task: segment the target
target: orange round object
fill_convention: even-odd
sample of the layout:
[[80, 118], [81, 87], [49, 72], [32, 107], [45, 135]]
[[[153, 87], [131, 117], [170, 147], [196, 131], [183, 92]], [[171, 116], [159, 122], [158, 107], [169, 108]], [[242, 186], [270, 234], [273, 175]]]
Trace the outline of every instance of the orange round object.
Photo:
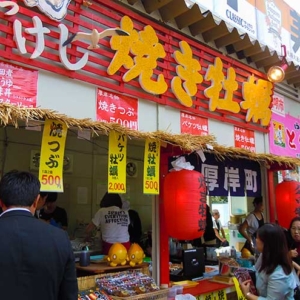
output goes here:
[[127, 250], [123, 244], [119, 243], [114, 243], [110, 248], [107, 257], [107, 259], [111, 266], [124, 265], [126, 264], [127, 258]]
[[242, 259], [243, 258], [248, 258], [253, 255], [252, 254], [248, 249], [244, 248], [243, 248], [241, 252]]

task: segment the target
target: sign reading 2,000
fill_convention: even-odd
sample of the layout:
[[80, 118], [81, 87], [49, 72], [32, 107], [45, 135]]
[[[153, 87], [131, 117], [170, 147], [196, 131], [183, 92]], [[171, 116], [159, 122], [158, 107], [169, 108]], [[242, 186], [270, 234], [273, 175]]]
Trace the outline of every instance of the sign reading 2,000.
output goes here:
[[49, 186], [56, 185], [57, 187], [61, 187], [61, 180], [60, 176], [55, 176], [48, 174], [43, 174], [41, 180], [42, 185], [51, 185]]
[[114, 182], [116, 183], [109, 182], [109, 191], [123, 191], [125, 190], [125, 186], [124, 183], [120, 183]]

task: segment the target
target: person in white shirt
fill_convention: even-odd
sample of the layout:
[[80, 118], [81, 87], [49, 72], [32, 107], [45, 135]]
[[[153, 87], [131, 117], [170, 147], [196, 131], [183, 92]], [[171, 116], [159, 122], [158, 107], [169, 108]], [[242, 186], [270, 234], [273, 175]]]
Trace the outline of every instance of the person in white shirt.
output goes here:
[[110, 194], [107, 192], [102, 199], [100, 203], [100, 208], [86, 229], [86, 235], [89, 237], [93, 230], [94, 230], [100, 226], [102, 238], [102, 250], [103, 254], [107, 254], [111, 246], [115, 243], [119, 243], [123, 244], [126, 248], [128, 250], [130, 246], [130, 239], [128, 229], [130, 222], [129, 214], [127, 210], [122, 209], [122, 202], [121, 197], [117, 194]]
[[216, 238], [216, 246], [219, 247], [224, 245], [228, 243], [225, 236], [225, 232], [221, 223], [220, 218], [220, 214], [218, 210], [217, 209], [213, 209], [212, 211], [213, 223], [213, 228], [215, 232]]

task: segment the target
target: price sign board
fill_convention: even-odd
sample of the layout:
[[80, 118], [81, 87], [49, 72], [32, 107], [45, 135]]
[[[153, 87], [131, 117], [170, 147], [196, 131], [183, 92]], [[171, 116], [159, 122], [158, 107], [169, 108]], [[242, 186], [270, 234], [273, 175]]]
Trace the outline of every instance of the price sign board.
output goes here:
[[63, 168], [65, 145], [67, 134], [67, 127], [65, 123], [61, 121], [57, 120], [47, 119], [45, 122], [43, 133], [41, 149], [41, 153], [39, 169], [39, 179], [41, 183], [41, 191], [56, 192], [63, 192]]
[[97, 95], [97, 120], [100, 120], [104, 122], [117, 123], [125, 127], [132, 128], [130, 129], [138, 130], [138, 100], [124, 95], [121, 95], [102, 90], [102, 89], [98, 88]]
[[115, 131], [110, 131], [109, 136], [109, 145], [108, 168], [108, 193], [126, 193], [126, 167], [127, 145], [127, 137], [125, 134], [119, 133]]
[[181, 112], [180, 115], [181, 133], [187, 133], [197, 135], [208, 135], [208, 119], [193, 115], [183, 112]]
[[243, 128], [242, 128], [235, 126], [234, 127], [234, 131], [235, 147], [239, 148], [243, 148], [252, 152], [255, 152], [255, 135], [254, 131]]
[[144, 167], [143, 190], [144, 194], [159, 194], [159, 179], [160, 157], [160, 142], [158, 141], [147, 139], [145, 143], [144, 160]]
[[22, 67], [12, 65], [4, 62], [0, 62], [0, 103], [5, 103], [18, 106], [19, 107], [36, 107], [37, 93], [38, 71], [34, 70], [25, 69]]

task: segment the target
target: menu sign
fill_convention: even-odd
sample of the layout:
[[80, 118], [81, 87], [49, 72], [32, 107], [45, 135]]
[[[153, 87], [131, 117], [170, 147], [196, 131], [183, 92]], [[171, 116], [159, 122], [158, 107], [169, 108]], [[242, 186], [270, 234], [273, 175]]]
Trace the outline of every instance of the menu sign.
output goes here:
[[126, 167], [127, 145], [127, 137], [125, 134], [119, 133], [115, 131], [110, 131], [109, 136], [109, 144], [108, 167], [108, 193], [126, 193]]
[[123, 126], [131, 129], [138, 130], [138, 103], [137, 99], [123, 95], [120, 95], [103, 90], [98, 87], [97, 94], [97, 120], [99, 120], [110, 123], [117, 123]]
[[234, 127], [234, 133], [235, 147], [240, 148], [242, 148], [248, 150], [252, 152], [255, 152], [255, 135], [254, 131], [253, 131], [235, 126]]
[[273, 94], [272, 107], [272, 112], [277, 114], [280, 115], [285, 116], [285, 109], [284, 96], [280, 95], [276, 93]]
[[44, 126], [42, 142], [41, 149], [40, 164], [39, 169], [39, 179], [41, 183], [41, 191], [58, 192], [63, 192], [63, 169], [64, 157], [65, 145], [67, 134], [67, 126], [64, 122], [56, 120], [47, 119]]
[[36, 107], [37, 93], [37, 89], [38, 71], [26, 69], [17, 66], [11, 65], [0, 61], [0, 103], [4, 103], [9, 104], [16, 105], [20, 107]]
[[182, 112], [181, 111], [180, 115], [181, 133], [187, 133], [197, 135], [208, 135], [208, 119], [189, 114]]
[[144, 160], [144, 171], [143, 190], [144, 194], [154, 194], [158, 195], [159, 193], [159, 179], [160, 157], [160, 143], [159, 141], [147, 139], [145, 143]]

